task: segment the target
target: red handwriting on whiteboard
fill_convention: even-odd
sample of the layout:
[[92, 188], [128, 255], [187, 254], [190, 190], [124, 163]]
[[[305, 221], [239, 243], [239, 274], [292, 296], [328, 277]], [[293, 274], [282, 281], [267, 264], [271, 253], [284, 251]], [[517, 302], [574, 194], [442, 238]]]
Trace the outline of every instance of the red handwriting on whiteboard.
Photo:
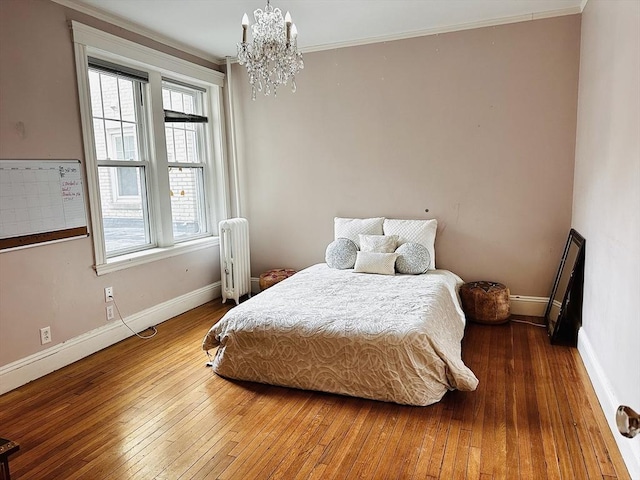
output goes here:
[[76, 180], [65, 180], [67, 179], [61, 181], [62, 195], [63, 201], [71, 201], [82, 196], [82, 186], [80, 181]]

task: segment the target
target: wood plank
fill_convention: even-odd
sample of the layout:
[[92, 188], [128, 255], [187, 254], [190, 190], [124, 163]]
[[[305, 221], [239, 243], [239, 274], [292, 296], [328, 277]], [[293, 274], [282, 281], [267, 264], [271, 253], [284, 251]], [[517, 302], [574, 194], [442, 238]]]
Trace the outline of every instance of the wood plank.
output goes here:
[[331, 403], [315, 401], [312, 407], [301, 410], [296, 415], [292, 417], [285, 430], [275, 432], [265, 441], [274, 443], [278, 442], [279, 448], [274, 454], [262, 456], [262, 462], [255, 462], [254, 466], [244, 474], [244, 478], [291, 478], [300, 468], [319, 440], [318, 430], [321, 425], [322, 419], [330, 409]]
[[426, 407], [428, 414], [428, 420], [424, 428], [424, 432], [421, 446], [418, 457], [416, 461], [416, 465], [410, 478], [420, 478], [427, 476], [432, 453], [435, 449], [437, 433], [441, 422], [448, 421], [449, 417], [445, 417], [444, 404], [448, 398], [446, 398], [440, 403]]
[[319, 467], [323, 467], [322, 474], [325, 466], [320, 464], [319, 460], [324, 450], [324, 446], [319, 444], [318, 444], [307, 458], [305, 462], [295, 474], [295, 476], [288, 478], [293, 478], [302, 480], [312, 478], [321, 478], [321, 472], [317, 470]]
[[[442, 462], [444, 458], [445, 450], [449, 436], [449, 432], [451, 428], [451, 418], [453, 413], [453, 409], [449, 405], [445, 404], [444, 410], [436, 432], [432, 451], [427, 469], [424, 473], [427, 476], [438, 477], [443, 468]], [[459, 429], [455, 429], [453, 432], [457, 434]], [[421, 472], [416, 471], [416, 475], [420, 475]]]
[[336, 478], [343, 475], [351, 469], [352, 464], [345, 462], [345, 458], [355, 449], [361, 447], [355, 443], [360, 432], [363, 428], [371, 428], [371, 425], [365, 426], [365, 421], [371, 410], [377, 402], [363, 400], [360, 408], [352, 422], [349, 423], [348, 429], [342, 432], [339, 438], [340, 442], [332, 442], [334, 448], [331, 457], [322, 457], [320, 461], [326, 465], [324, 472], [327, 478]]
[[627, 473], [626, 467], [622, 461], [621, 456], [617, 455], [610, 456], [610, 450], [615, 443], [613, 436], [608, 427], [608, 423], [604, 415], [599, 415], [600, 409], [600, 404], [590, 380], [585, 367], [581, 360], [578, 352], [575, 350], [571, 352], [574, 358], [577, 371], [577, 381], [584, 386], [584, 393], [589, 404], [589, 408], [584, 408], [583, 413], [586, 417], [585, 422], [589, 429], [591, 439], [594, 444], [600, 467], [604, 477], [615, 478], [624, 478]]
[[[270, 408], [265, 409], [265, 413], [270, 414], [271, 418], [266, 419], [258, 418], [254, 421], [245, 423], [242, 429], [237, 432], [236, 440], [244, 440], [229, 454], [236, 457], [235, 461], [219, 475], [219, 478], [250, 478], [247, 473], [252, 471], [254, 465], [265, 461], [266, 451], [279, 452], [279, 448], [273, 449], [274, 443], [278, 442], [282, 433], [291, 422], [286, 419], [294, 418], [307, 402], [311, 396], [311, 392], [296, 391], [290, 392], [294, 400], [288, 401], [281, 401], [276, 397], [270, 398]], [[287, 393], [284, 389], [280, 389], [281, 398], [286, 398]]]
[[[431, 413], [433, 410], [425, 409], [425, 415], [418, 418], [412, 417], [410, 422], [405, 428], [403, 436], [403, 451], [405, 452], [400, 459], [401, 464], [399, 469], [397, 478], [410, 478], [415, 470], [419, 458], [422, 453], [422, 448], [426, 432], [430, 423], [433, 423]], [[385, 453], [390, 450], [387, 443], [387, 447], [385, 447]], [[394, 428], [397, 421], [397, 417], [394, 417]]]
[[480, 479], [482, 475], [480, 470], [481, 454], [481, 448], [470, 446], [469, 449], [469, 456], [467, 464], [466, 478], [470, 480]]
[[[287, 457], [279, 464], [274, 476], [289, 479], [299, 475], [299, 472], [305, 471], [305, 465], [307, 472], [311, 471], [316, 463], [323, 449], [324, 448], [318, 444], [328, 427], [324, 420], [332, 417], [339, 408], [335, 398], [324, 402], [323, 406], [314, 417], [305, 430], [301, 435], [293, 435], [292, 437], [295, 441], [294, 447], [290, 449]], [[309, 465], [309, 459], [313, 456], [314, 460]]]
[[581, 443], [582, 441], [576, 429], [577, 424], [574, 419], [569, 398], [566, 391], [573, 389], [573, 379], [562, 377], [566, 372], [565, 367], [569, 354], [569, 347], [556, 346], [554, 349], [550, 350], [550, 364], [552, 375], [556, 378], [562, 378], [566, 381], [566, 385], [558, 385], [556, 392], [557, 403], [560, 419], [568, 449], [568, 458], [571, 468], [571, 475], [575, 478], [588, 478], [587, 466], [582, 451]]
[[461, 429], [459, 435], [453, 463], [453, 474], [450, 478], [464, 480], [468, 478], [467, 474], [470, 452], [470, 438], [471, 434], [468, 429]]
[[[527, 329], [530, 339], [529, 343], [531, 347], [531, 358], [538, 361], [532, 361], [533, 375], [536, 380], [532, 385], [535, 391], [540, 423], [540, 440], [542, 451], [542, 458], [537, 461], [534, 470], [541, 468], [539, 463], [543, 462], [546, 467], [547, 477], [551, 480], [558, 480], [562, 478], [558, 460], [560, 450], [556, 446], [556, 437], [554, 436], [553, 421], [551, 414], [552, 401], [555, 396], [555, 389], [553, 379], [549, 374], [544, 345], [537, 339], [546, 337], [546, 329]], [[537, 384], [545, 386], [545, 388], [535, 388]]]
[[[570, 405], [576, 433], [581, 440], [581, 451], [587, 472], [602, 470], [595, 451], [595, 445], [599, 442], [594, 442], [589, 431], [589, 427], [585, 425], [590, 415], [585, 414], [586, 409], [584, 408], [585, 402], [585, 393], [578, 394], [573, 388], [566, 388], [567, 398]], [[577, 367], [575, 364], [575, 359], [570, 350], [567, 354], [567, 361], [564, 366], [564, 370], [567, 376], [573, 378], [574, 382], [578, 382], [577, 373]]]
[[[514, 324], [512, 330], [514, 341], [519, 347], [514, 353], [514, 370], [519, 373], [515, 377], [516, 399], [517, 406], [523, 406], [527, 408], [517, 408], [515, 417], [516, 423], [515, 438], [518, 445], [519, 466], [518, 471], [519, 475], [525, 478], [532, 478], [534, 465], [533, 450], [540, 446], [538, 406], [530, 386], [533, 382], [531, 362], [531, 355], [525, 329], [531, 327], [521, 324]], [[544, 465], [539, 465], [537, 477], [542, 480], [547, 478]]]
[[400, 460], [405, 454], [406, 445], [404, 441], [406, 429], [414, 415], [414, 409], [411, 407], [400, 407], [397, 414], [398, 418], [393, 424], [393, 428], [390, 435], [385, 449], [380, 455], [377, 469], [375, 471], [374, 478], [398, 478], [398, 472], [402, 467]]
[[[394, 445], [389, 446], [392, 435], [398, 423], [401, 406], [390, 404], [385, 404], [376, 410], [378, 418], [371, 422], [372, 426], [357, 456], [354, 460], [352, 468], [347, 474], [347, 478], [373, 478], [379, 464], [387, 462]], [[397, 457], [391, 461], [398, 461]]]
[[[483, 353], [488, 362], [491, 358], [491, 364], [487, 371], [486, 376], [481, 380], [482, 384], [479, 388], [485, 392], [487, 400], [482, 402], [483, 409], [478, 411], [478, 416], [482, 417], [481, 421], [473, 422], [477, 427], [482, 426], [480, 430], [474, 437], [480, 437], [481, 441], [473, 441], [473, 446], [481, 449], [481, 462], [480, 469], [481, 473], [492, 476], [497, 463], [506, 463], [506, 449], [498, 459], [498, 447], [496, 439], [496, 433], [501, 427], [504, 432], [504, 403], [507, 393], [500, 384], [504, 384], [504, 373], [506, 358], [506, 353], [499, 343], [498, 329], [483, 328], [490, 334], [488, 343], [483, 343]], [[470, 332], [474, 332], [474, 325], [469, 325]], [[477, 326], [482, 330], [482, 326]]]
[[514, 352], [517, 348], [513, 343], [512, 327], [506, 333], [503, 329], [494, 333], [498, 338], [499, 349], [497, 355], [502, 365], [497, 378], [497, 395], [495, 399], [496, 405], [496, 425], [494, 459], [494, 478], [500, 478], [519, 478], [519, 466], [518, 445], [516, 439], [515, 419], [517, 411], [515, 391], [516, 385], [516, 374], [514, 364]]

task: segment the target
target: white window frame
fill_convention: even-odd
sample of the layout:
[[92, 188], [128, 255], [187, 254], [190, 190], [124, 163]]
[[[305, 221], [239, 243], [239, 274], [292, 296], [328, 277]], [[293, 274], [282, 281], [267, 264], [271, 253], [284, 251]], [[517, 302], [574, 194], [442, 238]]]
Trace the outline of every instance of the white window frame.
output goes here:
[[[225, 158], [223, 96], [224, 74], [132, 42], [77, 22], [72, 20], [72, 26], [75, 54], [90, 210], [92, 235], [95, 255], [95, 269], [98, 275], [198, 250], [219, 244], [217, 226], [220, 219], [226, 218], [229, 210], [228, 182]], [[152, 158], [149, 193], [153, 198], [149, 203], [149, 213], [156, 223], [155, 247], [120, 256], [107, 258], [105, 251], [97, 163], [95, 151], [88, 73], [88, 56], [98, 58], [147, 72], [149, 76], [149, 103], [160, 107], [148, 112], [149, 141]], [[162, 77], [205, 88], [204, 114], [209, 120], [205, 125], [207, 141], [205, 146], [208, 165], [205, 171], [204, 186], [207, 191], [205, 210], [209, 227], [209, 236], [176, 244], [173, 238], [170, 197], [167, 193], [168, 177], [164, 116], [162, 105]]]

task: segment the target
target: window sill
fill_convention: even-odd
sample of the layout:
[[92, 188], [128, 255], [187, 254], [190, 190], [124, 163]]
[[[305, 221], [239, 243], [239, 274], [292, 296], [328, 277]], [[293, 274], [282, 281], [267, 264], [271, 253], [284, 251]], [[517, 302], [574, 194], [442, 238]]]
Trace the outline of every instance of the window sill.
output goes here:
[[171, 247], [159, 248], [155, 248], [116, 257], [117, 258], [108, 259], [106, 263], [94, 266], [94, 268], [98, 276], [129, 268], [180, 255], [219, 245], [219, 237], [208, 237], [177, 244]]

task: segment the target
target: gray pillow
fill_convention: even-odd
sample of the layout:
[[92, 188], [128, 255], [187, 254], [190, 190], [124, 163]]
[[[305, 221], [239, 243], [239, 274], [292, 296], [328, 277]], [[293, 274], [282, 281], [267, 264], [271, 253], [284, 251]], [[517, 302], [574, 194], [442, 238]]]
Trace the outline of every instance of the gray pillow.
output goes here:
[[356, 244], [352, 240], [345, 238], [339, 238], [328, 245], [325, 255], [325, 260], [329, 267], [337, 269], [350, 269], [354, 267], [356, 260], [358, 248]]
[[399, 255], [396, 261], [396, 269], [398, 273], [407, 274], [422, 274], [428, 271], [431, 260], [429, 252], [425, 246], [418, 243], [406, 242], [396, 249], [396, 251]]

